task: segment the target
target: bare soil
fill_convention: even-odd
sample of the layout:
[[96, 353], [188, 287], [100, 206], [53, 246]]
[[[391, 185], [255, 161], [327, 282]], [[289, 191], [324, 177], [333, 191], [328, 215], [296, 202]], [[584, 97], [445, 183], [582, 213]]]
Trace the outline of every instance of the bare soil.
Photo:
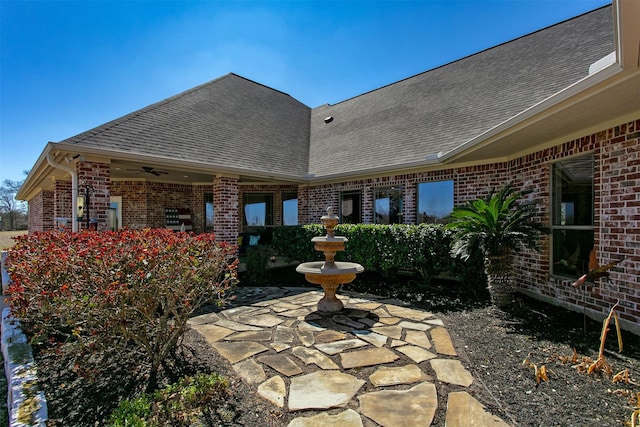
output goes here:
[[[489, 306], [486, 289], [465, 287], [456, 282], [438, 281], [428, 286], [420, 285], [415, 278], [404, 276], [385, 278], [366, 272], [345, 290], [375, 293], [414, 302], [415, 306], [435, 312], [449, 330], [464, 364], [469, 367], [476, 381], [471, 391], [490, 411], [514, 426], [617, 426], [628, 425], [640, 388], [640, 337], [624, 333], [624, 352], [618, 353], [615, 334], [610, 332], [608, 336], [605, 357], [615, 373], [628, 369], [630, 382], [613, 383], [610, 375], [602, 373], [587, 374], [578, 372], [570, 358], [575, 350], [580, 357], [598, 358], [601, 324], [584, 318], [583, 314], [575, 313], [518, 295], [512, 309], [507, 312]], [[146, 367], [135, 363], [117, 365], [91, 381], [74, 376], [69, 367], [41, 354], [37, 360], [49, 406], [50, 426], [85, 426], [102, 425], [119, 400], [139, 393], [143, 387]], [[219, 372], [231, 381], [227, 394], [217, 397], [211, 405], [210, 417], [200, 425], [258, 427], [287, 425], [294, 416], [279, 409], [258, 397], [254, 387], [249, 387], [237, 378], [229, 363], [214, 352], [199, 334], [191, 330], [186, 336], [182, 347], [164, 372], [163, 382], [175, 381], [178, 377], [199, 372]], [[300, 276], [291, 269], [273, 270], [262, 279], [267, 285], [301, 286]], [[526, 359], [539, 367], [545, 365], [549, 380], [537, 384], [533, 368], [522, 363]], [[434, 426], [444, 426], [444, 417], [434, 419]]]

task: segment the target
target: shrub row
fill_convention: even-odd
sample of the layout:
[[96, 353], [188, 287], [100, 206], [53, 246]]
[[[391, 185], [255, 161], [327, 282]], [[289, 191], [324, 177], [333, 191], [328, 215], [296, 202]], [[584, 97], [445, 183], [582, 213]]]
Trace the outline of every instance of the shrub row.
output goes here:
[[187, 327], [187, 321], [194, 311], [206, 303], [222, 303], [236, 279], [235, 247], [216, 242], [211, 234], [194, 235], [160, 229], [73, 233], [52, 231], [35, 233], [18, 238], [8, 260], [12, 280], [10, 306], [15, 317], [19, 318], [31, 343], [73, 356], [75, 360], [73, 367], [80, 375], [92, 377], [107, 354], [141, 354], [150, 367], [149, 386], [153, 390], [158, 368], [175, 350]]
[[[344, 251], [336, 254], [336, 260], [356, 262], [368, 270], [375, 270], [386, 276], [392, 276], [400, 269], [411, 270], [420, 274], [424, 282], [428, 283], [434, 277], [444, 272], [452, 273], [463, 282], [472, 277], [482, 277], [482, 263], [474, 259], [465, 263], [451, 254], [452, 240], [452, 232], [437, 224], [410, 225], [406, 224], [385, 225], [363, 224], [339, 224], [335, 229], [335, 236], [344, 236], [349, 240]], [[327, 234], [321, 224], [281, 227], [274, 228], [273, 251], [279, 255], [298, 261], [323, 260], [323, 254], [315, 250], [311, 238]]]

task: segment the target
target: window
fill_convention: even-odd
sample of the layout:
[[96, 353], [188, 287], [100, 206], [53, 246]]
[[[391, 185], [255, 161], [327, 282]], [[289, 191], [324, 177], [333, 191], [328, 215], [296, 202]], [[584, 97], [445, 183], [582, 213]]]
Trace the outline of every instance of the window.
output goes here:
[[298, 204], [297, 193], [283, 193], [282, 212], [283, 216], [282, 221], [282, 225], [287, 226], [298, 225]]
[[417, 205], [417, 223], [440, 223], [453, 211], [454, 201], [454, 184], [452, 179], [447, 181], [427, 182], [418, 184], [417, 193], [418, 202]]
[[403, 209], [402, 186], [397, 186], [393, 187], [374, 189], [374, 207], [375, 211], [374, 220], [375, 224], [392, 224], [403, 223]]
[[122, 196], [110, 196], [110, 207], [108, 212], [107, 223], [107, 229], [114, 231], [123, 228], [122, 221]]
[[204, 231], [209, 232], [213, 231], [214, 221], [214, 212], [213, 197], [213, 193], [204, 193], [204, 211], [205, 209], [204, 216], [205, 220], [204, 225]]
[[361, 207], [361, 191], [350, 191], [341, 193], [340, 198], [340, 212], [339, 214], [341, 222], [347, 224], [356, 224], [362, 222]]
[[248, 193], [244, 195], [244, 223], [248, 226], [273, 226], [273, 194], [257, 193]]
[[588, 271], [588, 258], [594, 242], [594, 219], [593, 180], [594, 160], [593, 155], [587, 155], [558, 162], [553, 165], [552, 182], [552, 274], [563, 276], [576, 277]]

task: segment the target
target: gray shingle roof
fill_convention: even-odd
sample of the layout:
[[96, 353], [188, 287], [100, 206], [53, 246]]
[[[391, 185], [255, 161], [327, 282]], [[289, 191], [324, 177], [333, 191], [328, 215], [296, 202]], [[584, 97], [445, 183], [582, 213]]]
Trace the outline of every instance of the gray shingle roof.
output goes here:
[[207, 164], [213, 167], [236, 168], [274, 174], [301, 176], [306, 172], [308, 157], [310, 108], [288, 95], [233, 74], [229, 74], [199, 86], [68, 139], [63, 143], [75, 143], [85, 147], [112, 150], [122, 153], [158, 156], [190, 162]]
[[[426, 72], [331, 106], [327, 105], [313, 109], [311, 117], [311, 142], [309, 172], [318, 177], [329, 174], [343, 173], [395, 165], [401, 165], [422, 160], [428, 155], [451, 150], [510, 118], [588, 75], [588, 66], [614, 50], [612, 7], [604, 7], [594, 11]], [[333, 121], [325, 125], [324, 118], [332, 115]]]
[[[436, 153], [450, 151], [585, 77], [591, 64], [614, 50], [612, 7], [607, 6], [448, 64], [336, 104], [311, 109], [288, 95], [234, 74], [227, 75], [63, 141], [90, 148], [112, 150], [120, 153], [157, 156], [208, 165], [213, 171], [217, 167], [302, 178], [308, 174], [318, 177], [382, 168], [401, 167]], [[324, 118], [332, 115], [333, 121], [325, 125]]]

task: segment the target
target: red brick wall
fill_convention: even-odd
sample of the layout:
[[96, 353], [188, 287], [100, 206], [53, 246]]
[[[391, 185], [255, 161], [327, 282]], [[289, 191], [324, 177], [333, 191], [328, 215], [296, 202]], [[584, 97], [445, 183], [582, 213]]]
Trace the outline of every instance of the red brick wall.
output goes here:
[[48, 190], [43, 190], [28, 202], [29, 210], [29, 221], [28, 228], [30, 233], [37, 231], [46, 231], [51, 230], [55, 227], [54, 220], [54, 201], [53, 192]]
[[601, 165], [596, 190], [596, 204], [599, 208], [596, 221], [599, 226], [595, 245], [603, 261], [625, 259], [611, 274], [612, 283], [601, 288], [602, 298], [610, 304], [620, 299], [620, 317], [640, 325], [640, 150], [640, 119], [634, 123], [625, 124], [598, 134], [595, 140], [601, 143], [601, 149], [596, 151]]
[[165, 208], [189, 208], [193, 214], [194, 208], [192, 198], [192, 186], [189, 184], [176, 184], [166, 183], [148, 182], [146, 186], [147, 208], [147, 224], [151, 227], [165, 227]]
[[148, 227], [147, 214], [147, 181], [112, 181], [111, 186], [111, 196], [122, 196], [121, 212], [122, 218], [122, 226], [132, 229], [136, 229]]
[[71, 181], [56, 180], [54, 184], [54, 218], [68, 218], [67, 225], [68, 230], [72, 230], [72, 222], [75, 221], [75, 209], [72, 209], [73, 200], [72, 187]]
[[213, 186], [214, 206], [214, 234], [218, 240], [225, 241], [229, 243], [236, 244], [238, 235], [239, 225], [239, 197], [238, 178], [220, 176], [214, 178]]
[[[80, 194], [85, 194], [85, 189], [90, 185], [92, 189], [89, 204], [85, 204], [85, 209], [89, 209], [90, 219], [97, 219], [98, 223], [97, 230], [105, 230], [107, 227], [107, 217], [110, 206], [110, 165], [105, 163], [93, 162], [84, 161], [77, 164], [76, 168], [78, 175], [79, 188]], [[81, 221], [79, 229], [86, 229], [86, 221]]]

